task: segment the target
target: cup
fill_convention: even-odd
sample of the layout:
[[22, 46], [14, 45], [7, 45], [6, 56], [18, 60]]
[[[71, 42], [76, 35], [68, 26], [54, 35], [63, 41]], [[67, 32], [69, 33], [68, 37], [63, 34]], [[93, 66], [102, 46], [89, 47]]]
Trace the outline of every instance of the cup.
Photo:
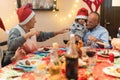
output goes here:
[[63, 36], [63, 42], [66, 47], [67, 45], [68, 40], [69, 42], [69, 34], [68, 33], [64, 33]]
[[91, 72], [92, 72], [94, 67], [96, 63], [97, 56], [96, 55], [96, 50], [93, 48], [88, 48], [86, 51], [86, 53], [88, 57], [88, 63], [89, 67], [88, 65], [88, 71]]
[[36, 80], [42, 79], [40, 80], [46, 80], [46, 76], [47, 70], [46, 68], [47, 64], [43, 61], [39, 62], [36, 63], [36, 68], [34, 72], [36, 76]]
[[61, 63], [59, 62], [51, 62], [49, 65], [49, 71], [50, 75], [54, 75], [62, 73], [61, 72]]

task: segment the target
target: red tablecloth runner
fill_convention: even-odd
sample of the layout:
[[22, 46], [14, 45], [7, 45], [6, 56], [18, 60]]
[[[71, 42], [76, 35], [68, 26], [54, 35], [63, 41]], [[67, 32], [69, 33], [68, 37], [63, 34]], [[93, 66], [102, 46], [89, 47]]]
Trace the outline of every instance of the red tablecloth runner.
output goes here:
[[[93, 71], [93, 76], [94, 76], [95, 80], [117, 80], [117, 78], [107, 75], [105, 73], [104, 74], [102, 70], [103, 70], [103, 68], [108, 67], [108, 66], [113, 66], [108, 62], [104, 60], [107, 60], [108, 58], [104, 58], [99, 56], [97, 58], [98, 58], [98, 60], [103, 60], [103, 62], [99, 62], [99, 63], [97, 62], [96, 65], [95, 64], [94, 71]], [[34, 73], [28, 73], [27, 72], [23, 74], [23, 76], [21, 77], [21, 80], [37, 80], [35, 78], [36, 77]], [[79, 68], [78, 74], [79, 73], [79, 79], [78, 80], [86, 80], [86, 79], [82, 78], [86, 72], [86, 68]], [[63, 80], [62, 78], [60, 78], [56, 80]], [[25, 58], [28, 58], [28, 56], [25, 57]], [[50, 80], [50, 79], [46, 79], [46, 80]], [[64, 75], [64, 74], [61, 74], [61, 75]], [[15, 63], [11, 64], [12, 65]], [[31, 56], [29, 56], [30, 58]], [[2, 72], [2, 70], [0, 72]], [[34, 56], [34, 55], [31, 55]], [[6, 66], [6, 67], [8, 67]], [[65, 80], [65, 79], [64, 80]]]
[[[106, 61], [104, 62], [100, 62], [96, 63], [96, 66], [94, 68], [93, 75], [95, 79], [96, 80], [117, 80], [117, 78], [112, 76], [107, 75], [102, 71], [103, 69], [104, 68], [112, 65], [108, 62]], [[26, 79], [25, 80], [27, 79], [28, 80], [35, 80], [35, 74], [31, 73], [26, 73], [22, 76], [22, 80]], [[84, 78], [83, 77], [86, 72], [86, 68], [79, 68], [79, 72], [78, 70], [79, 75], [79, 79], [77, 80], [87, 80]], [[105, 58], [98, 56], [98, 59], [101, 60], [106, 60], [109, 58]], [[62, 80], [61, 77], [60, 80]], [[45, 79], [48, 80], [50, 79]]]
[[[97, 62], [94, 68], [93, 75], [95, 79], [96, 80], [117, 80], [116, 77], [111, 76], [107, 75], [102, 71], [103, 69], [104, 68], [109, 66], [113, 66], [107, 61], [104, 61], [109, 59], [107, 58], [105, 58], [98, 56], [98, 60], [103, 60], [103, 62]], [[86, 69], [79, 69], [79, 80], [83, 80], [85, 79], [80, 77], [83, 77], [80, 75], [84, 75], [84, 74], [86, 71]]]

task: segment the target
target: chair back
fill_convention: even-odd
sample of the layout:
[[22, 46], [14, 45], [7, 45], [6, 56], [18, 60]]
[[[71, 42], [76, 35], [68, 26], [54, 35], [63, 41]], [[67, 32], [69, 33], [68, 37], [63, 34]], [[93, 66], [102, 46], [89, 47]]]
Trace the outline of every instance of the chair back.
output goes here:
[[0, 49], [0, 67], [1, 69], [2, 65], [1, 66], [3, 57], [3, 52], [1, 48]]

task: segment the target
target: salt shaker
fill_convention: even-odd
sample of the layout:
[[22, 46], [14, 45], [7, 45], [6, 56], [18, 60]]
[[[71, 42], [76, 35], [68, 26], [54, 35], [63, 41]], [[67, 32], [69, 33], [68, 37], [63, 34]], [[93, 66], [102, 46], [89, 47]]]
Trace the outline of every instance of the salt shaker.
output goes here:
[[109, 54], [109, 59], [111, 63], [114, 63], [114, 54], [112, 53]]

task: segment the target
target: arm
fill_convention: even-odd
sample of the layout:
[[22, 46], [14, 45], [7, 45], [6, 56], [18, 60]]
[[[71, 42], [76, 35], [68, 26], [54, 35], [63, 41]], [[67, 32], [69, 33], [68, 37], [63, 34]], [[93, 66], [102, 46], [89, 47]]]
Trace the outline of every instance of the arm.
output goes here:
[[44, 41], [57, 35], [65, 33], [68, 29], [69, 28], [65, 28], [63, 29], [58, 31], [52, 32], [44, 32], [40, 31], [39, 35], [37, 35], [37, 41], [40, 41], [38, 42], [43, 41]]
[[25, 39], [22, 35], [21, 37], [19, 30], [18, 32], [18, 29], [15, 28], [11, 30], [9, 34], [8, 43], [8, 50], [12, 51], [16, 51], [18, 47], [22, 46], [26, 40]]
[[70, 29], [68, 28], [64, 28], [58, 31], [55, 31], [54, 34], [54, 36], [59, 35], [57, 34], [62, 34], [68, 31]]
[[109, 37], [107, 32], [105, 32], [101, 33], [98, 37], [95, 37], [91, 35], [88, 37], [89, 40], [94, 42], [98, 44], [95, 45], [99, 47], [104, 47], [104, 46], [108, 47], [109, 45], [109, 41], [108, 37]]

